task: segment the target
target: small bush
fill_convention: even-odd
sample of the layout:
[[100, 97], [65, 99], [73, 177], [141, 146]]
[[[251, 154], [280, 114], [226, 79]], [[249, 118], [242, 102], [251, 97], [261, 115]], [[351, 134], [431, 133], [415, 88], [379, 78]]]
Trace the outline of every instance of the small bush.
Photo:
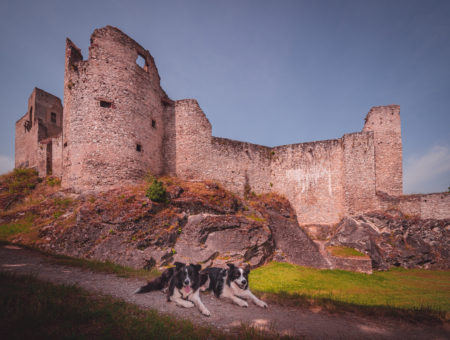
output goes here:
[[151, 201], [156, 202], [166, 202], [167, 200], [167, 194], [162, 182], [157, 180], [158, 179], [153, 179], [152, 183], [149, 187], [146, 192], [146, 195]]
[[56, 219], [63, 215], [63, 212], [61, 211], [56, 211], [53, 215], [55, 219]]
[[69, 207], [73, 202], [72, 198], [68, 197], [64, 198], [55, 198], [54, 201], [56, 205], [60, 207], [65, 209]]
[[33, 189], [34, 189], [39, 180], [37, 171], [33, 169], [25, 169], [15, 168], [12, 173], [7, 180], [8, 190], [9, 188], [9, 193], [16, 194], [27, 194]]
[[47, 184], [52, 187], [57, 186], [59, 186], [61, 184], [61, 180], [59, 178], [55, 177], [51, 177], [53, 176], [47, 178]]

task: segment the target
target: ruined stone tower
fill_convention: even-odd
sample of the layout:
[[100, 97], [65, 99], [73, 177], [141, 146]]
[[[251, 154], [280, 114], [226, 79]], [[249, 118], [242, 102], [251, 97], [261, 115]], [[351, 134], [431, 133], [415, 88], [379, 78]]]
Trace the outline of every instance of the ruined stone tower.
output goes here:
[[24, 116], [16, 122], [15, 133], [15, 167], [20, 168], [27, 167], [36, 169], [41, 177], [52, 174], [61, 177], [61, 136], [63, 116], [63, 107], [59, 98], [38, 88], [34, 88], [28, 100], [28, 109]]
[[440, 216], [448, 216], [447, 198], [402, 198], [402, 145], [399, 106], [395, 105], [373, 107], [368, 113], [363, 131], [346, 134], [338, 139], [269, 147], [212, 136], [211, 124], [195, 99], [171, 100], [160, 86], [160, 79], [154, 60], [148, 51], [117, 28], [107, 26], [92, 33], [88, 59], [84, 59], [80, 50], [67, 38], [64, 86], [64, 112], [59, 98], [36, 88], [30, 97], [27, 113], [16, 123], [16, 167], [35, 167], [42, 176], [52, 173], [62, 178], [62, 186], [79, 192], [101, 191], [139, 181], [148, 171], [155, 175], [168, 174], [191, 180], [215, 180], [231, 191], [241, 194], [246, 190], [257, 194], [275, 192], [287, 197], [295, 210], [300, 225], [335, 223], [345, 216], [382, 208], [402, 207], [408, 211], [417, 211], [428, 216], [432, 216], [433, 207], [442, 206]]
[[391, 105], [387, 106], [381, 106], [373, 107], [369, 112], [366, 118], [363, 131], [373, 131], [374, 137], [376, 182], [375, 185], [376, 191], [384, 192], [393, 195], [400, 195], [403, 193], [402, 176], [402, 143], [401, 132], [400, 109], [399, 105]]
[[[165, 166], [163, 146], [166, 116], [173, 115], [173, 104], [160, 86], [160, 79], [153, 59], [149, 52], [119, 30], [110, 26], [95, 30], [91, 37], [88, 60], [84, 60], [80, 50], [67, 38], [64, 87], [64, 100], [65, 114], [63, 128], [63, 186], [72, 187], [76, 190], [90, 190], [94, 188], [109, 187], [119, 184], [132, 183], [149, 171], [156, 175], [163, 173]], [[142, 58], [142, 66], [137, 64], [137, 58]]]

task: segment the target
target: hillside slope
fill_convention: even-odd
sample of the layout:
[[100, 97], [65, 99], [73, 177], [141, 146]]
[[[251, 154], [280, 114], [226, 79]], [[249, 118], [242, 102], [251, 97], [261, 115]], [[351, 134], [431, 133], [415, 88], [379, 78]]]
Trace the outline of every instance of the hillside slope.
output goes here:
[[346, 216], [335, 226], [324, 226], [328, 233], [309, 235], [311, 228], [304, 229], [299, 226], [295, 213], [287, 200], [275, 194], [253, 195], [243, 198], [230, 193], [214, 182], [194, 182], [168, 177], [159, 178], [167, 193], [166, 198], [159, 203], [151, 200], [146, 193], [152, 182], [153, 177], [139, 184], [96, 194], [77, 194], [60, 188], [58, 179], [50, 177], [41, 180], [33, 170], [25, 169], [16, 170], [0, 177], [0, 239], [32, 246], [55, 253], [116, 263], [136, 268], [162, 267], [177, 261], [201, 263], [205, 265], [223, 265], [228, 262], [249, 264], [256, 267], [272, 260], [289, 262], [300, 265], [319, 268], [339, 268], [370, 273], [373, 269], [387, 269], [391, 266], [437, 268], [448, 269], [450, 264], [450, 220], [422, 220], [404, 215], [400, 212], [375, 212], [359, 216]]
[[[35, 246], [48, 251], [73, 256], [113, 262], [137, 268], [161, 267], [177, 261], [194, 262], [219, 265], [229, 262], [240, 263], [246, 262], [255, 267], [273, 259], [304, 265], [325, 268], [327, 264], [316, 245], [297, 224], [295, 214], [286, 199], [276, 195], [251, 196], [246, 199], [239, 198], [213, 182], [188, 182], [175, 178], [160, 178], [167, 192], [167, 201], [160, 203], [154, 202], [145, 195], [151, 181], [145, 181], [141, 184], [97, 194], [81, 195], [61, 190], [57, 180], [51, 177], [39, 182], [34, 172], [28, 172], [28, 178], [34, 185], [18, 191], [13, 198], [9, 183], [16, 181], [19, 171], [3, 176], [0, 192], [2, 211], [0, 218], [0, 236], [10, 241]], [[283, 246], [283, 242], [277, 247], [281, 226], [285, 238], [287, 229], [289, 238], [301, 248], [302, 252], [296, 252], [289, 246]]]

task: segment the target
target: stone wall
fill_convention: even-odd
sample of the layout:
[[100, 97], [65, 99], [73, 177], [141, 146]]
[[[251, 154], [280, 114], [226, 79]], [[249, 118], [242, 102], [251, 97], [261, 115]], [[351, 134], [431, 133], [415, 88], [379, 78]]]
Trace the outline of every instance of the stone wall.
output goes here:
[[15, 168], [35, 168], [37, 165], [37, 161], [36, 156], [38, 140], [38, 125], [34, 124], [28, 131], [25, 125], [29, 120], [29, 113], [26, 114], [16, 122], [15, 131]]
[[372, 132], [361, 132], [359, 133], [346, 134], [342, 139], [343, 151], [343, 173], [345, 193], [345, 214], [350, 215], [372, 210], [376, 207], [375, 192], [375, 185], [376, 181], [375, 170], [374, 147], [374, 140]]
[[273, 185], [272, 190], [286, 196], [294, 207], [300, 224], [319, 223], [332, 223], [340, 219], [344, 211], [344, 195], [343, 161], [342, 140], [327, 140], [324, 141], [281, 146], [272, 149], [272, 162], [271, 166], [272, 172], [270, 181]]
[[363, 213], [381, 208], [376, 193], [378, 187], [396, 195], [402, 190], [401, 143], [398, 106], [378, 107], [372, 108], [366, 118], [366, 123], [362, 132], [347, 134], [339, 139], [280, 146], [273, 148], [211, 136], [211, 125], [196, 100], [188, 99], [175, 102], [175, 164], [175, 174], [181, 178], [195, 180], [214, 180], [221, 183], [227, 189], [242, 195], [246, 189], [257, 194], [269, 192], [276, 192], [287, 197], [296, 211], [299, 223], [304, 225], [313, 224], [336, 224], [343, 216]]
[[185, 179], [195, 179], [200, 180], [209, 179], [209, 168], [211, 156], [211, 125], [195, 99], [190, 99], [180, 100], [175, 102], [175, 132], [176, 136], [175, 140], [176, 156], [175, 165], [176, 171], [176, 175]]
[[246, 190], [258, 194], [270, 192], [276, 192], [287, 197], [295, 209], [300, 224], [328, 224], [337, 223], [345, 214], [358, 214], [377, 209], [379, 204], [376, 195], [376, 168], [374, 131], [369, 130], [345, 135], [339, 139], [281, 146], [273, 148], [212, 136], [210, 123], [197, 102], [191, 99], [175, 101], [175, 174], [181, 178], [195, 180], [214, 180], [220, 183], [226, 188], [240, 195], [244, 194]]
[[52, 147], [52, 175], [61, 178], [63, 174], [62, 169], [62, 134], [60, 134], [60, 135], [51, 139]]
[[36, 87], [33, 91], [35, 112], [36, 118], [41, 125], [39, 136], [39, 140], [59, 135], [62, 131], [63, 111], [61, 100], [57, 97], [49, 93], [37, 88]]
[[409, 218], [432, 219], [450, 219], [450, 193], [444, 192], [445, 193], [418, 194], [399, 196], [391, 196], [381, 192], [379, 192], [377, 196], [379, 203], [379, 209], [384, 210], [390, 210], [395, 209], [399, 210]]
[[[63, 174], [62, 185], [77, 190], [99, 190], [134, 182], [142, 177], [149, 171], [156, 175], [163, 174], [164, 162], [162, 156], [166, 109], [169, 100], [160, 86], [160, 79], [154, 61], [149, 52], [119, 30], [108, 26], [97, 30], [92, 34], [88, 60], [84, 61], [80, 50], [68, 39], [66, 49], [66, 62], [64, 95], [65, 109], [63, 143]], [[143, 66], [137, 64], [138, 57], [143, 59]]]
[[271, 191], [270, 173], [271, 171], [271, 149], [266, 147], [249, 143], [241, 142], [224, 138], [212, 137], [211, 144], [211, 154], [210, 165], [208, 170], [210, 178], [221, 182], [228, 189], [241, 195], [254, 193], [257, 194], [266, 193]]

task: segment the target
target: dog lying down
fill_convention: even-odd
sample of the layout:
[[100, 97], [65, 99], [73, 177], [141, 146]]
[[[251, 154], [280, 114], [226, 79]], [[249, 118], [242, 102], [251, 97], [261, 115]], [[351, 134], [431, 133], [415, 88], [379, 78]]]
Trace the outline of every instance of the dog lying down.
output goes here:
[[212, 267], [204, 269], [200, 274], [206, 274], [208, 278], [201, 288], [202, 291], [208, 290], [212, 290], [216, 297], [221, 298], [227, 298], [232, 300], [232, 302], [242, 307], [248, 307], [248, 303], [244, 300], [250, 300], [259, 307], [265, 308], [269, 307], [266, 303], [257, 298], [249, 289], [248, 275], [250, 271], [250, 267], [248, 265], [245, 269], [237, 267], [233, 264], [227, 264], [229, 268], [227, 269]]
[[175, 302], [179, 306], [187, 308], [191, 308], [195, 305], [203, 315], [210, 316], [210, 312], [204, 305], [200, 299], [199, 293], [200, 291], [212, 290], [216, 297], [230, 299], [236, 304], [242, 307], [248, 307], [248, 303], [244, 300], [250, 300], [261, 308], [268, 308], [267, 304], [252, 294], [248, 287], [248, 275], [251, 269], [247, 266], [245, 269], [237, 267], [233, 264], [228, 264], [228, 269], [212, 267], [201, 270], [201, 265], [197, 265], [191, 264], [187, 265], [179, 262], [175, 262], [175, 267], [169, 268], [164, 271], [160, 277], [137, 289], [134, 293], [139, 294], [159, 290], [167, 289], [167, 300]]
[[200, 274], [201, 265], [195, 265], [191, 264], [187, 265], [179, 262], [175, 262], [175, 267], [169, 268], [164, 271], [161, 276], [150, 282], [145, 286], [138, 288], [135, 292], [135, 294], [144, 293], [163, 289], [168, 287], [167, 294], [167, 300], [175, 302], [179, 306], [187, 308], [191, 308], [195, 305], [203, 315], [210, 316], [210, 312], [204, 305], [200, 299], [199, 294], [199, 289], [207, 280], [207, 276], [204, 274]]

